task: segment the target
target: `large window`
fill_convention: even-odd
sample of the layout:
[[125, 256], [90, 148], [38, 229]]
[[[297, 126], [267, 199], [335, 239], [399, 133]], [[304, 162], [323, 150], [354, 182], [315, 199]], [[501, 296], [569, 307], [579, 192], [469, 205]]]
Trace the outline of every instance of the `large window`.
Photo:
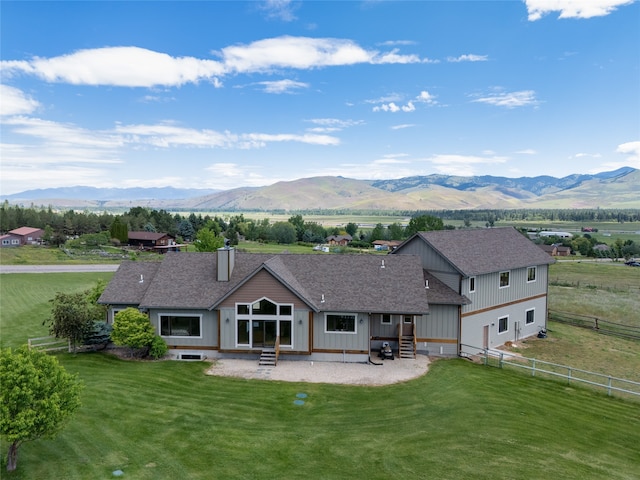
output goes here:
[[236, 324], [237, 330], [236, 337], [238, 346], [242, 345], [255, 347], [271, 345], [275, 343], [276, 337], [280, 337], [280, 346], [293, 346], [293, 304], [278, 304], [266, 298], [263, 298], [251, 303], [236, 303]]
[[508, 271], [503, 271], [505, 272], [500, 272], [499, 277], [499, 282], [500, 288], [502, 288], [509, 287], [510, 283], [510, 272]]
[[353, 314], [326, 314], [325, 321], [325, 332], [348, 333], [356, 333], [356, 316]]
[[536, 280], [537, 268], [535, 267], [528, 267], [527, 272], [527, 282], [535, 282]]
[[534, 309], [530, 309], [525, 312], [525, 323], [526, 325], [533, 324], [535, 321], [535, 311]]
[[498, 319], [498, 333], [503, 333], [507, 331], [508, 331], [508, 317], [503, 317]]
[[188, 337], [201, 337], [201, 316], [195, 316], [163, 315], [161, 315], [160, 318], [161, 336]]

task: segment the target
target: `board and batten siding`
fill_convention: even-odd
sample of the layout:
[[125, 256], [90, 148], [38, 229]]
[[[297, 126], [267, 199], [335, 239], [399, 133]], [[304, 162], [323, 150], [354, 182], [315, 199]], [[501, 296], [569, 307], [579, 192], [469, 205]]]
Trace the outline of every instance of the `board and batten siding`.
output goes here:
[[235, 308], [236, 303], [251, 303], [266, 297], [274, 302], [282, 304], [293, 304], [295, 308], [299, 308], [308, 309], [307, 305], [298, 298], [295, 294], [276, 279], [267, 271], [261, 270], [221, 303], [219, 307], [226, 307]]
[[469, 278], [464, 279], [463, 283], [462, 294], [468, 297], [472, 303], [462, 307], [462, 315], [468, 313], [533, 297], [547, 294], [548, 270], [548, 265], [536, 266], [536, 280], [532, 282], [527, 282], [527, 275], [528, 267], [510, 270], [510, 283], [508, 287], [499, 288], [500, 272], [475, 276], [475, 292], [469, 292]]
[[[468, 346], [483, 348], [494, 348], [503, 344], [508, 341], [515, 342], [537, 334], [541, 328], [546, 328], [547, 302], [547, 295], [541, 295], [502, 306], [483, 310], [462, 316], [462, 328], [461, 343]], [[507, 318], [507, 331], [499, 332], [499, 318]], [[534, 322], [528, 325], [526, 323], [527, 310], [533, 310]], [[485, 346], [485, 327], [488, 334], [487, 343]]]
[[401, 252], [396, 254], [411, 254], [420, 256], [423, 268], [427, 270], [446, 285], [456, 292], [460, 292], [460, 281], [461, 275], [441, 254], [436, 251], [422, 239], [418, 237], [414, 237], [411, 241], [402, 246]]
[[151, 309], [149, 312], [149, 318], [157, 334], [161, 335], [160, 324], [160, 316], [165, 315], [188, 316], [197, 316], [201, 318], [201, 333], [200, 337], [176, 337], [164, 336], [162, 337], [165, 341], [170, 349], [181, 347], [189, 347], [214, 348], [218, 346], [218, 323], [217, 312], [206, 310], [187, 310], [157, 309]]
[[[325, 312], [320, 312], [313, 315], [313, 350], [337, 352], [343, 351], [352, 352], [368, 352], [369, 344], [369, 322], [367, 313], [360, 313], [356, 314], [356, 333], [338, 332], [325, 332]], [[331, 313], [343, 313], [341, 312], [328, 312]]]
[[429, 314], [420, 318], [416, 323], [417, 352], [421, 354], [440, 356], [453, 356], [457, 355], [458, 350], [457, 346], [459, 325], [459, 307], [456, 305], [448, 305], [430, 304]]

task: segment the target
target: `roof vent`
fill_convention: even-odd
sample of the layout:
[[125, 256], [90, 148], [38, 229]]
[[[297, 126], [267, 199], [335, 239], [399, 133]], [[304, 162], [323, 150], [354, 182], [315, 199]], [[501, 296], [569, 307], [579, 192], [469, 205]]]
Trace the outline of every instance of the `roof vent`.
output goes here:
[[385, 267], [385, 263], [383, 258], [381, 262], [381, 266], [380, 268], [384, 269]]
[[325, 296], [323, 293], [321, 296], [321, 303], [325, 303]]
[[140, 282], [140, 284], [144, 283], [144, 277], [142, 273], [140, 276], [139, 284]]
[[425, 289], [429, 289], [430, 288], [429, 285], [429, 280], [425, 280]]

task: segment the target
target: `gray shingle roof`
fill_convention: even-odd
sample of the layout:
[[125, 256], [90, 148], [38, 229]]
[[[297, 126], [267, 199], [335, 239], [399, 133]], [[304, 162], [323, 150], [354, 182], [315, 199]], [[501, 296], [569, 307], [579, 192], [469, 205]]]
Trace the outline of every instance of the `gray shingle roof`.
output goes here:
[[501, 228], [467, 229], [420, 232], [416, 234], [443, 256], [461, 273], [465, 276], [471, 276], [532, 266], [543, 265], [554, 263], [553, 259], [530, 240], [511, 226]]
[[466, 297], [459, 294], [445, 284], [436, 277], [425, 270], [424, 275], [425, 281], [428, 281], [427, 297], [430, 304], [463, 305], [471, 304], [471, 301]]
[[146, 291], [151, 284], [160, 265], [160, 262], [143, 262], [125, 261], [121, 263], [112, 280], [107, 286], [99, 299], [99, 303], [115, 305], [139, 305]]
[[[217, 282], [217, 253], [180, 252], [166, 254], [161, 263], [156, 263], [157, 270], [144, 291], [139, 288], [138, 279], [143, 263], [127, 262], [122, 264], [101, 298], [102, 303], [138, 303], [141, 307], [152, 308], [211, 309], [260, 270], [267, 270], [312, 308], [318, 311], [409, 313], [421, 314], [429, 311], [420, 258], [412, 255], [385, 257], [369, 255], [297, 255], [291, 254], [271, 255], [236, 252], [235, 265], [229, 282]], [[140, 302], [131, 302], [136, 297]], [[127, 302], [121, 300], [126, 297]]]

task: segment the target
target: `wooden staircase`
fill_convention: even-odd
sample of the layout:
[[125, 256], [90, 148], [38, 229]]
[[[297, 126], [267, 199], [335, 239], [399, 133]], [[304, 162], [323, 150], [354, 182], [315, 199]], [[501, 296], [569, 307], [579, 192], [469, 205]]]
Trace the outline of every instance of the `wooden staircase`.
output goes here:
[[416, 357], [414, 337], [405, 335], [400, 337], [399, 344], [399, 358], [410, 358], [415, 359]]
[[406, 327], [403, 332], [403, 325], [400, 323], [399, 328], [398, 344], [399, 346], [399, 358], [403, 358], [416, 359], [416, 348], [415, 325], [410, 325], [410, 331], [407, 331]]
[[262, 350], [259, 360], [259, 365], [264, 366], [276, 366], [277, 361], [276, 356], [276, 352], [274, 348], [268, 348]]
[[264, 366], [276, 366], [278, 359], [280, 351], [280, 337], [278, 336], [275, 341], [275, 344], [273, 348], [266, 348], [262, 350], [259, 360], [259, 365]]

